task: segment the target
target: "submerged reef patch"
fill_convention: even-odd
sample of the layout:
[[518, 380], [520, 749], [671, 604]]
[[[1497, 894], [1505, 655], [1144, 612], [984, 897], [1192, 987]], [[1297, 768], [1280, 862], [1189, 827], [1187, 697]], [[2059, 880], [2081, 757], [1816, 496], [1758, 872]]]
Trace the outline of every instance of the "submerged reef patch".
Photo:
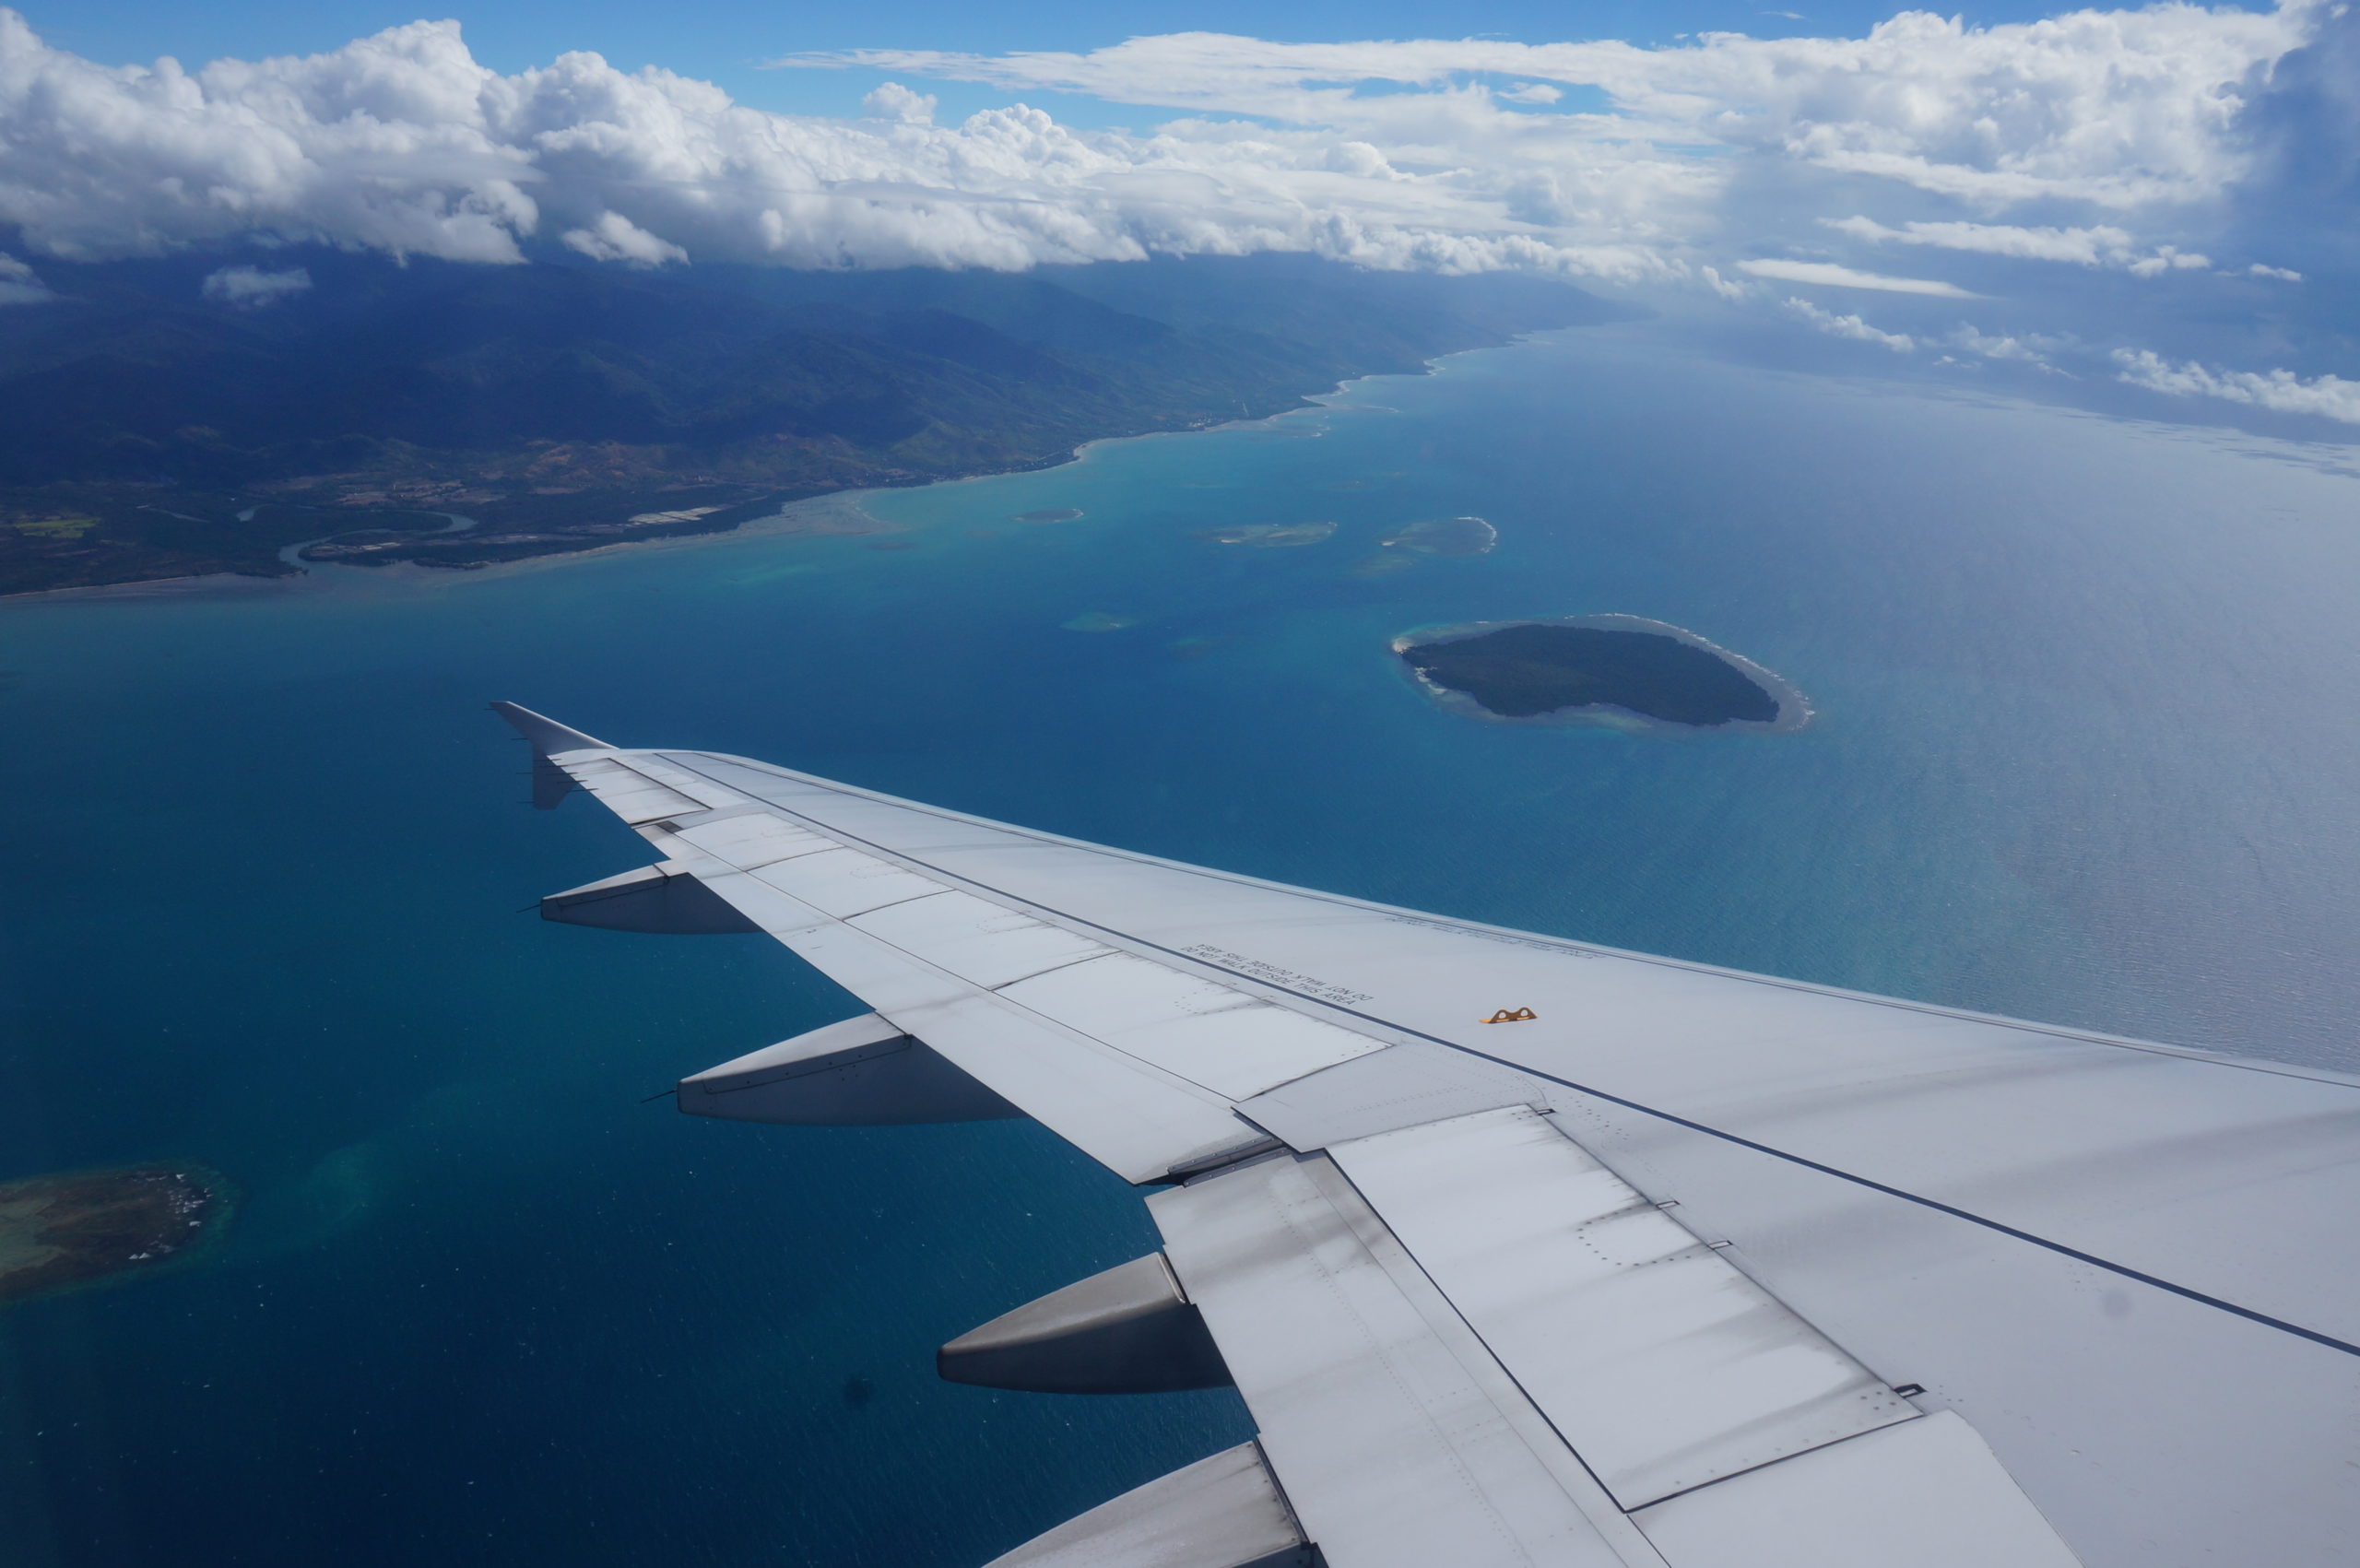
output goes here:
[[1382, 547], [1404, 548], [1426, 555], [1455, 557], [1480, 555], [1492, 551], [1498, 540], [1497, 529], [1486, 520], [1473, 515], [1414, 522], [1391, 531], [1379, 541]]
[[1446, 706], [1472, 716], [1516, 722], [1599, 723], [1627, 728], [1658, 726], [1789, 730], [1800, 727], [1811, 712], [1799, 689], [1762, 666], [1681, 628], [1631, 615], [1596, 616], [1422, 629], [1398, 636], [1391, 644], [1422, 689]]
[[1203, 531], [1197, 536], [1216, 544], [1257, 548], [1301, 547], [1321, 543], [1333, 536], [1339, 526], [1334, 521], [1316, 521], [1291, 525], [1243, 525]]

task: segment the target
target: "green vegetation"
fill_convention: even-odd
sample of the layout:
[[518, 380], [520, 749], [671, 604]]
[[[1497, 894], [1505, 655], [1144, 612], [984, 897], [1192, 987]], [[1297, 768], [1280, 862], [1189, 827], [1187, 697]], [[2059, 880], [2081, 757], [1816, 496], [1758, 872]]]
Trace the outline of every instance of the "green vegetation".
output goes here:
[[44, 539], [77, 539], [98, 525], [99, 518], [89, 515], [68, 515], [15, 521], [7, 525], [19, 534]]
[[1520, 624], [1469, 637], [1404, 647], [1400, 655], [1432, 685], [1469, 696], [1483, 710], [1504, 718], [1531, 718], [1573, 709], [1607, 706], [1685, 725], [1710, 726], [1734, 722], [1772, 723], [1780, 717], [1779, 704], [1770, 692], [1727, 660], [1702, 647], [1659, 632], [1544, 624]]
[[10, 310], [0, 330], [0, 593], [226, 571], [274, 576], [301, 570], [279, 555], [311, 540], [307, 560], [468, 566], [731, 526], [802, 496], [1055, 465], [1086, 441], [1270, 414], [1354, 375], [1414, 370], [1434, 355], [1616, 314], [1579, 290], [1534, 279], [1375, 274], [1291, 257], [1210, 258], [1005, 274], [926, 271], [822, 274], [720, 266], [641, 274], [557, 262], [483, 268], [306, 250], [314, 289], [260, 312], [208, 305], [197, 287], [218, 255], [47, 268], [57, 300]]

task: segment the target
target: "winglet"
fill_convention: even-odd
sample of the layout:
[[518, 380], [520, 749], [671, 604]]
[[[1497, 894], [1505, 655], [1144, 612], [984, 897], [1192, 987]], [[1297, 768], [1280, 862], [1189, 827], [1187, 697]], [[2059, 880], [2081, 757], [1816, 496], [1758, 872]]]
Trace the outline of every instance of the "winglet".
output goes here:
[[611, 749], [608, 744], [514, 703], [494, 701], [490, 706], [528, 740], [537, 754], [545, 758], [558, 753], [582, 749]]

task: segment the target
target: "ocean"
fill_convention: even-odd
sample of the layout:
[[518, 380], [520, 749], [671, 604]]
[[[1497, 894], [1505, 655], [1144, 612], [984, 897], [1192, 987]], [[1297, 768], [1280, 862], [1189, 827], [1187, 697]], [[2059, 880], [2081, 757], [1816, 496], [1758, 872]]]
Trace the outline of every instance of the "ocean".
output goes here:
[[[895, 532], [834, 536], [771, 530], [469, 573], [323, 568], [300, 583], [0, 603], [0, 1177], [149, 1160], [201, 1161], [242, 1193], [228, 1244], [192, 1269], [21, 1306], [0, 1317], [0, 1560], [17, 1568], [750, 1565], [963, 1568], [1251, 1430], [1229, 1394], [1086, 1398], [996, 1394], [937, 1382], [932, 1348], [1009, 1306], [1154, 1245], [1137, 1196], [1028, 1122], [874, 1129], [755, 1128], [681, 1117], [655, 1096], [680, 1075], [861, 1009], [767, 939], [633, 937], [538, 922], [537, 896], [640, 864], [643, 845], [590, 802], [531, 812], [523, 748], [482, 704], [510, 698], [616, 742], [722, 749], [1089, 839], [1420, 908], [1813, 980], [2352, 1071], [2360, 950], [2360, 473], [2349, 450], [2125, 421], [1936, 385], [1787, 374], [1720, 360], [1658, 324], [1552, 335], [1350, 387], [1316, 407], [1252, 425], [1100, 444], [1059, 469], [869, 495], [859, 503]], [[1481, 723], [1445, 710], [1408, 679], [1387, 644], [1421, 626], [1601, 613], [1685, 627], [1786, 677], [1816, 711], [1800, 733], [1686, 734]], [[1463, 515], [1499, 530], [1489, 555], [1422, 557], [1378, 542], [1404, 523]], [[1269, 548], [1212, 541], [1221, 528], [1334, 523], [1319, 542]]]

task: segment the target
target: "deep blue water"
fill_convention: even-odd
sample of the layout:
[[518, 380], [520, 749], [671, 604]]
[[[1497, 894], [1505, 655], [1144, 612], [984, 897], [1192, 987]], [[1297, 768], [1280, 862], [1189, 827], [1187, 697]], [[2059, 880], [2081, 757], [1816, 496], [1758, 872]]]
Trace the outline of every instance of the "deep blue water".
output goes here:
[[[1135, 1196], [1028, 1123], [858, 1131], [730, 1127], [639, 1102], [683, 1073], [857, 1009], [763, 938], [635, 938], [545, 925], [519, 907], [641, 860], [637, 841], [589, 803], [526, 810], [522, 749], [481, 705], [512, 697], [614, 741], [723, 749], [1092, 839], [1440, 911], [1846, 984], [2352, 1069], [2360, 937], [2360, 492], [2344, 449], [2285, 446], [1887, 384], [1834, 383], [1717, 365], [1639, 325], [1468, 355], [1265, 425], [1104, 445], [1061, 470], [874, 497], [891, 538], [733, 537], [483, 573], [379, 576], [326, 569], [301, 585], [0, 607], [0, 1176], [167, 1156], [205, 1161], [247, 1194], [231, 1244], [200, 1269], [26, 1306], [0, 1318], [0, 1561], [15, 1565], [811, 1564], [960, 1568], [1248, 1430], [1225, 1394], [1095, 1400], [990, 1394], [934, 1380], [933, 1346], [1010, 1305], [1153, 1244]], [[1423, 624], [1615, 610], [1685, 625], [1791, 678], [1821, 713], [1802, 734], [1661, 736], [1479, 724], [1442, 712], [1399, 676], [1386, 640]], [[1500, 527], [1494, 554], [1366, 574], [1388, 526], [1471, 512]], [[1328, 543], [1262, 551], [1206, 543], [1210, 526], [1337, 521]], [[1083, 521], [1028, 525], [1011, 514], [1068, 506]]]

